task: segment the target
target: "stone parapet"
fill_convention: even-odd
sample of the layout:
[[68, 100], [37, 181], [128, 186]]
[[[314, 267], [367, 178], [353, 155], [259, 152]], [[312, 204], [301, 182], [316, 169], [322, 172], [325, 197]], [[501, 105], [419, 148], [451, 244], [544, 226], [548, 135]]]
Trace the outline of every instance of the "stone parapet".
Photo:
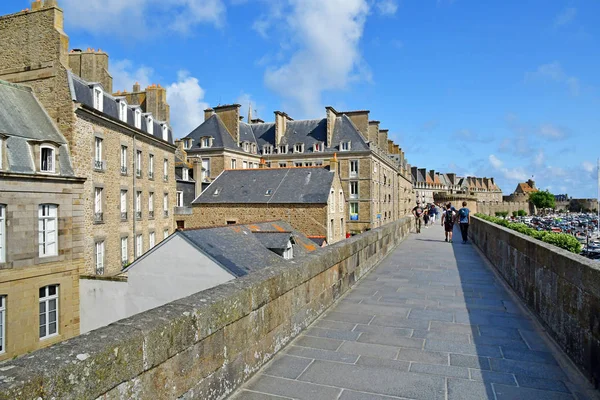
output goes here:
[[174, 398], [197, 399], [220, 399], [232, 392], [250, 377], [388, 254], [409, 234], [414, 218], [407, 217], [311, 253], [294, 265], [284, 264], [270, 266], [254, 273], [107, 326], [21, 358], [0, 364], [3, 378], [0, 382], [0, 399], [29, 398], [95, 399], [101, 396], [105, 399], [161, 399]]
[[471, 220], [470, 236], [474, 244], [478, 246], [502, 276], [533, 313], [537, 316], [549, 333], [562, 349], [597, 388], [600, 382], [600, 268], [590, 260], [508, 229], [473, 216]]

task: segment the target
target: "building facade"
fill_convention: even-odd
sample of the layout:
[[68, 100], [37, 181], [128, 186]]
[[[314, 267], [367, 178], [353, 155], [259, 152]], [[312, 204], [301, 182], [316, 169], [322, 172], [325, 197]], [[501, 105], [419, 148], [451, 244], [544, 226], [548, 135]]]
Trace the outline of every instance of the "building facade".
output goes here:
[[335, 153], [339, 162], [339, 174], [347, 203], [346, 230], [356, 233], [377, 227], [406, 215], [410, 210], [409, 204], [412, 197], [412, 185], [404, 154], [388, 137], [388, 131], [379, 129], [379, 121], [369, 121], [369, 111], [338, 112], [331, 107], [326, 107], [326, 117], [321, 119], [295, 121], [285, 113], [276, 110], [274, 123], [266, 123], [262, 120], [249, 118], [245, 123], [240, 115], [240, 105], [234, 104], [206, 110], [204, 123], [182, 139], [189, 160], [193, 165], [197, 193], [201, 193], [203, 188], [226, 169], [257, 169], [264, 158], [266, 168], [278, 168], [320, 166], [327, 166]]
[[8, 359], [64, 340], [79, 334], [79, 271], [84, 265], [84, 222], [82, 201], [85, 180], [74, 173], [69, 152], [69, 145], [50, 119], [29, 88], [0, 81], [0, 360]]
[[[84, 262], [80, 273], [106, 275], [119, 274], [122, 268], [173, 231], [173, 211], [176, 199], [176, 182], [173, 172], [175, 148], [168, 120], [168, 107], [161, 101], [163, 88], [154, 87], [135, 97], [112, 95], [112, 79], [108, 70], [108, 55], [100, 50], [68, 51], [69, 40], [63, 29], [63, 14], [55, 0], [33, 1], [31, 10], [0, 17], [0, 78], [30, 86], [69, 144], [71, 158], [75, 175], [86, 178], [83, 191], [84, 236], [83, 240]], [[151, 101], [155, 94], [157, 101]]]

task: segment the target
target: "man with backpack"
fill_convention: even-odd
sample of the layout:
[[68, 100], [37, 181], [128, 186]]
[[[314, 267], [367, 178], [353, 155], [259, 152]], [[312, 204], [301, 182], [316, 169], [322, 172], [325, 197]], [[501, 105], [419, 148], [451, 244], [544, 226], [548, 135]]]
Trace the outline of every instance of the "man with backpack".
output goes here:
[[452, 209], [450, 202], [446, 206], [446, 210], [443, 212], [442, 217], [441, 225], [444, 226], [445, 234], [445, 241], [452, 243], [452, 233], [455, 220], [456, 214]]
[[462, 207], [458, 212], [458, 218], [463, 242], [461, 243], [466, 244], [468, 239], [468, 230], [470, 222], [470, 211], [467, 207], [467, 202], [463, 200]]
[[424, 211], [422, 207], [420, 201], [417, 201], [417, 205], [413, 208], [412, 212], [416, 219], [416, 233], [420, 233], [421, 229], [421, 223], [422, 225], [421, 219], [423, 215]]

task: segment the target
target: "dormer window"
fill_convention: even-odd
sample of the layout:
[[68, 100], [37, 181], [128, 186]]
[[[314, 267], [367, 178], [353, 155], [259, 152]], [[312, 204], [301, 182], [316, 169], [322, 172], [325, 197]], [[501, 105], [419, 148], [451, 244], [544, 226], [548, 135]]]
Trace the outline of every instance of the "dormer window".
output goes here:
[[322, 152], [324, 149], [324, 144], [323, 142], [319, 142], [314, 144], [313, 149], [314, 152]]
[[45, 146], [40, 147], [40, 171], [44, 172], [55, 173], [55, 149], [51, 147]]
[[120, 100], [119, 103], [119, 119], [124, 122], [127, 122], [127, 104], [124, 100]]
[[162, 125], [162, 137], [164, 141], [168, 141], [169, 135], [168, 129], [168, 125], [166, 123]]
[[266, 155], [271, 155], [273, 151], [273, 146], [271, 145], [264, 145], [263, 148], [263, 154]]
[[183, 146], [186, 151], [192, 147], [192, 139], [183, 139]]
[[292, 259], [293, 259], [294, 255], [293, 254], [293, 246], [294, 242], [293, 239], [290, 239], [287, 244], [286, 248], [283, 253], [283, 258], [287, 260]]
[[248, 142], [242, 142], [242, 145], [243, 151], [248, 152], [250, 152], [250, 143]]
[[201, 148], [208, 148], [212, 147], [212, 137], [205, 137], [201, 138]]
[[220, 186], [219, 188], [216, 188], [213, 194], [213, 196], [218, 196], [220, 194], [221, 190]]
[[273, 190], [271, 189], [267, 189], [265, 195], [266, 196], [271, 196], [273, 192]]
[[93, 103], [94, 108], [101, 112], [103, 111], [103, 91], [101, 87], [96, 85], [93, 89]]
[[154, 126], [153, 124], [153, 120], [152, 116], [147, 116], [146, 120], [147, 130], [148, 134], [153, 135], [153, 130]]
[[294, 145], [294, 153], [303, 153], [304, 149], [304, 144], [302, 143], [298, 143]]
[[134, 112], [134, 124], [136, 128], [141, 129], [141, 110], [138, 108], [136, 108]]
[[351, 142], [349, 141], [345, 141], [347, 142], [341, 142], [340, 146], [340, 150], [343, 151], [349, 151], [351, 148]]
[[187, 168], [182, 168], [182, 179], [186, 181], [190, 180], [189, 179], [189, 169]]
[[287, 145], [282, 145], [278, 147], [278, 150], [279, 154], [287, 154]]
[[257, 154], [257, 145], [254, 143], [252, 143], [251, 146], [252, 152], [253, 154]]

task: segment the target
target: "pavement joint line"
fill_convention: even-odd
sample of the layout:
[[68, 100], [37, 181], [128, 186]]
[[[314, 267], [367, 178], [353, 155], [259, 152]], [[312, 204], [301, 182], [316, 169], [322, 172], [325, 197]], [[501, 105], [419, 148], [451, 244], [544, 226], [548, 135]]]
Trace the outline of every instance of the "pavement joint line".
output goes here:
[[516, 374], [512, 373], [514, 374], [511, 374], [514, 380], [517, 387], [521, 387], [520, 386], [516, 377]]
[[342, 340], [342, 344], [341, 342], [340, 345], [336, 348], [337, 349], [333, 351], [335, 352], [339, 352], [338, 351], [345, 342], [346, 344], [346, 340]]
[[444, 380], [445, 392], [445, 400], [448, 400], [448, 379], [446, 376]]
[[299, 379], [306, 371], [315, 361], [315, 359], [313, 359], [304, 369], [294, 380], [299, 380]]
[[376, 317], [376, 315], [373, 315], [373, 316], [369, 322], [368, 321], [367, 325], [371, 325], [371, 324]]
[[[331, 388], [338, 389], [341, 391], [348, 388], [346, 388], [324, 384], [319, 383], [319, 384], [308, 381], [299, 380], [299, 378], [297, 379], [293, 379], [277, 376], [279, 377], [275, 377], [275, 378], [287, 381], [299, 382], [310, 385], [314, 386], [318, 386]], [[372, 392], [377, 394], [379, 394], [376, 392]], [[349, 365], [353, 365], [351, 364], [346, 364]]]
[[497, 395], [495, 385], [492, 381], [492, 383], [490, 385], [492, 389], [492, 392], [494, 396], [494, 400], [497, 400]]
[[[278, 398], [288, 400], [294, 400], [293, 398], [281, 396], [265, 392], [257, 391], [255, 390], [243, 389], [243, 391], [260, 394], [266, 395]], [[242, 393], [240, 392], [236, 392], [236, 394]]]

